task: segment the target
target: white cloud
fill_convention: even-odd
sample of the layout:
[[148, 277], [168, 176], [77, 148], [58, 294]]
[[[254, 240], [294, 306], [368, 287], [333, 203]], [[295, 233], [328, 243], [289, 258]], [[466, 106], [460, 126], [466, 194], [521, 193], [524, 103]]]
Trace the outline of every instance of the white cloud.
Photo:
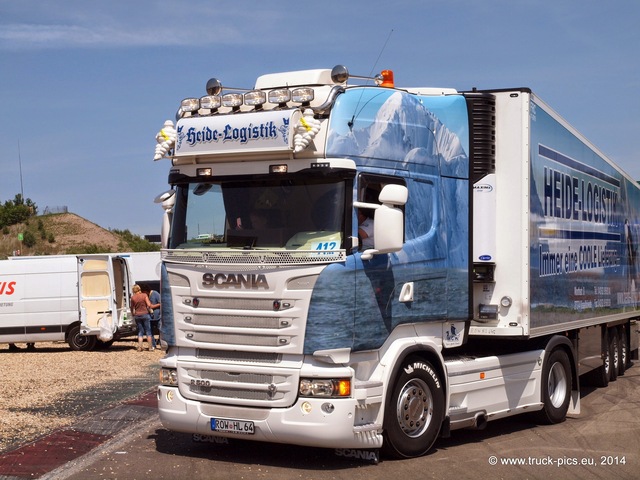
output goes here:
[[180, 29], [176, 27], [140, 28], [132, 28], [128, 25], [97, 25], [93, 26], [83, 25], [64, 25], [24, 24], [0, 25], [0, 48], [8, 50], [64, 48], [121, 47], [185, 46], [190, 45], [217, 44], [233, 42], [242, 42], [243, 35], [227, 27], [210, 29], [200, 27], [196, 29]]

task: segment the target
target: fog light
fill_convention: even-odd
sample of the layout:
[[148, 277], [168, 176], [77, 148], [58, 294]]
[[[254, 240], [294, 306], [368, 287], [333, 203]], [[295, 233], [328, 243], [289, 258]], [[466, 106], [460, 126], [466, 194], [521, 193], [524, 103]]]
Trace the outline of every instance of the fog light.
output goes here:
[[160, 379], [160, 384], [168, 386], [174, 386], [178, 385], [177, 370], [172, 368], [161, 368], [159, 373]]
[[307, 414], [311, 413], [312, 407], [312, 406], [308, 401], [307, 403], [306, 401], [301, 404], [301, 410], [303, 414]]
[[335, 409], [335, 407], [333, 404], [329, 403], [323, 403], [321, 407], [322, 411], [327, 414], [331, 414]]

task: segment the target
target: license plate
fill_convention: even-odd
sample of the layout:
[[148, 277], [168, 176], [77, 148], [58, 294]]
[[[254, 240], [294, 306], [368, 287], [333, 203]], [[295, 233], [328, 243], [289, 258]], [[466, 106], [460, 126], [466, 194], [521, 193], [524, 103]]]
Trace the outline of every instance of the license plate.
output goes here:
[[229, 419], [222, 419], [212, 418], [210, 423], [212, 431], [224, 433], [251, 434], [255, 434], [254, 427], [254, 422]]

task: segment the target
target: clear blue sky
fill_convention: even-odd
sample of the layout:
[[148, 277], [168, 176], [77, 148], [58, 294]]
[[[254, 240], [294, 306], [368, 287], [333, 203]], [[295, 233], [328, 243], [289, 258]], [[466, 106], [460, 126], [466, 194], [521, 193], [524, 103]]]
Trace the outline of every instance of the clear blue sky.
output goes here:
[[159, 233], [162, 210], [152, 199], [167, 188], [168, 161], [153, 162], [155, 135], [165, 119], [173, 119], [181, 98], [204, 95], [206, 80], [214, 75], [232, 87], [252, 87], [257, 75], [281, 71], [346, 65], [352, 74], [364, 75], [392, 68], [397, 86], [449, 86], [461, 90], [528, 86], [635, 179], [640, 179], [640, 2], [636, 0], [558, 0], [548, 1], [488, 0], [304, 1], [114, 0], [99, 2], [80, 0], [0, 0], [0, 201], [10, 200], [22, 190], [42, 210], [60, 205], [106, 228], [127, 229], [141, 235]]

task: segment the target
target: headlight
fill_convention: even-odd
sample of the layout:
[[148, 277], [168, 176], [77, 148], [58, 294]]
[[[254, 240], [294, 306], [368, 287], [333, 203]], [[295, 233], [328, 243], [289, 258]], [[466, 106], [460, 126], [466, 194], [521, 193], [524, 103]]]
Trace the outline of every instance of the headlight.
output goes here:
[[178, 386], [177, 369], [169, 368], [161, 368], [159, 373], [160, 379], [160, 384], [167, 386]]
[[350, 379], [303, 379], [300, 380], [299, 389], [300, 396], [309, 397], [348, 397], [350, 394]]

